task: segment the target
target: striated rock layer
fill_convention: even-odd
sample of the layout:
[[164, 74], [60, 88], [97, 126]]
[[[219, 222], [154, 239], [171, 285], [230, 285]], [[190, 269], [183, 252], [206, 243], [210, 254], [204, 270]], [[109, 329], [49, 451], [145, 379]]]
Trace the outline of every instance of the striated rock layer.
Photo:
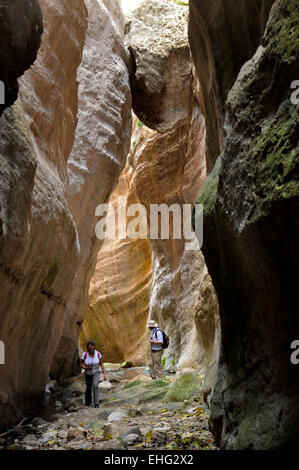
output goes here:
[[[151, 251], [148, 239], [110, 239], [106, 238], [97, 256], [96, 268], [91, 280], [89, 291], [89, 306], [83, 324], [83, 329], [80, 339], [81, 346], [85, 349], [87, 339], [93, 338], [100, 349], [105, 361], [114, 362], [131, 361], [137, 364], [144, 364], [146, 359], [146, 330], [145, 326], [148, 318], [150, 291], [152, 278], [151, 263]], [[117, 185], [108, 202], [115, 210], [115, 220], [118, 220], [119, 212], [126, 210], [129, 205], [139, 203], [132, 182], [134, 171], [132, 167], [127, 165], [121, 175]], [[125, 221], [127, 227], [131, 218], [126, 216]]]
[[[211, 364], [217, 360], [217, 299], [201, 253], [198, 248], [190, 251], [185, 249], [186, 239], [175, 239], [171, 226], [169, 240], [162, 240], [159, 232], [159, 239], [150, 239], [152, 255], [153, 271], [152, 289], [149, 304], [149, 316], [157, 321], [170, 337], [170, 345], [165, 354], [166, 359], [165, 366], [172, 367], [175, 363], [178, 368], [193, 367], [207, 373], [207, 368], [211, 366], [211, 380], [213, 373]], [[193, 113], [185, 126], [176, 127], [163, 135], [148, 129], [142, 129], [131, 156], [132, 165], [134, 169], [133, 181], [138, 198], [145, 206], [149, 216], [151, 204], [160, 204], [165, 203], [169, 206], [176, 203], [181, 209], [184, 204], [193, 204], [205, 177], [204, 138], [205, 133], [204, 120], [199, 110], [197, 102], [190, 97], [193, 102]], [[206, 295], [206, 299], [210, 304], [208, 315], [203, 311], [201, 302], [202, 295]], [[211, 334], [208, 341], [204, 342], [202, 336], [206, 327], [210, 328]]]
[[198, 201], [204, 204], [204, 222], [205, 232], [203, 252], [219, 298], [222, 333], [222, 351], [211, 406], [213, 428], [223, 448], [252, 449], [273, 449], [295, 447], [299, 438], [298, 379], [298, 368], [290, 362], [291, 344], [299, 330], [296, 281], [293, 273], [298, 272], [297, 246], [299, 193], [298, 170], [298, 106], [292, 104], [290, 84], [299, 75], [298, 4], [295, 0], [277, 0], [273, 5], [262, 43], [250, 61], [244, 64], [228, 96], [225, 126], [227, 132], [223, 151], [202, 190]]
[[131, 98], [128, 67], [129, 55], [122, 40], [123, 32], [119, 28], [122, 22], [118, 2], [113, 2], [110, 14], [102, 2], [95, 0], [70, 2], [66, 0], [40, 0], [44, 21], [44, 34], [36, 62], [20, 81], [20, 100], [12, 107], [6, 110], [1, 118], [0, 167], [0, 279], [1, 283], [0, 338], [5, 344], [6, 362], [0, 369], [1, 390], [0, 395], [1, 428], [18, 419], [31, 403], [37, 404], [49, 376], [58, 377], [72, 374], [78, 361], [77, 342], [87, 303], [88, 286], [101, 242], [95, 235], [95, 207], [108, 198], [115, 181], [125, 164], [125, 158], [129, 149], [131, 125]]
[[[193, 205], [206, 176], [205, 149], [205, 122], [200, 109], [201, 95], [196, 78], [193, 75], [187, 33], [188, 13], [185, 7], [165, 0], [144, 2], [133, 13], [135, 20], [130, 20], [130, 26], [126, 41], [135, 58], [136, 69], [132, 82], [133, 104], [134, 110], [155, 132], [141, 128], [141, 135], [134, 148], [131, 159], [135, 171], [133, 180], [139, 200], [146, 206], [148, 216], [150, 212], [150, 204], [178, 204], [182, 210], [183, 203]], [[210, 281], [200, 249], [189, 251], [185, 249], [185, 238], [175, 239], [172, 231], [169, 240], [151, 240], [153, 267], [153, 279], [149, 313], [167, 332], [171, 338], [170, 346], [166, 354], [166, 367], [176, 363], [178, 367], [195, 367], [205, 372], [208, 365], [217, 360], [217, 301], [212, 285], [209, 290], [211, 307], [210, 316], [200, 315], [201, 286]], [[211, 342], [207, 348], [201, 337], [202, 321], [209, 324], [212, 331]], [[145, 40], [151, 47], [145, 48]]]
[[81, 63], [77, 75], [79, 86], [78, 94], [79, 106], [78, 121], [74, 144], [67, 166], [68, 185], [67, 190], [67, 199], [78, 230], [78, 241], [80, 253], [80, 262], [66, 307], [67, 321], [56, 353], [51, 372], [52, 376], [71, 375], [77, 368], [77, 345], [82, 323], [88, 304], [88, 291], [90, 280], [95, 268], [96, 260], [102, 241], [96, 237], [95, 228], [98, 219], [95, 215], [96, 206], [107, 201], [116, 180], [124, 167], [130, 144], [132, 119], [131, 114], [131, 95], [129, 83], [129, 54], [123, 42], [123, 32], [118, 26], [121, 22], [119, 1], [109, 2], [109, 12], [102, 1], [86, 0], [88, 11], [88, 30]]
[[[43, 11], [45, 31], [36, 63], [25, 75], [20, 82], [20, 100], [5, 111], [0, 120], [1, 135], [0, 144], [0, 205], [1, 209], [0, 230], [0, 278], [1, 282], [0, 337], [5, 344], [5, 364], [0, 369], [1, 390], [0, 395], [1, 428], [18, 419], [23, 410], [27, 410], [34, 397], [39, 397], [46, 383], [55, 348], [61, 335], [66, 319], [66, 304], [78, 264], [78, 253], [76, 243], [76, 228], [68, 207], [65, 192], [65, 166], [72, 144], [77, 110], [76, 91], [76, 69], [80, 63], [86, 29], [86, 11], [83, 1], [76, 2], [76, 8], [67, 1], [58, 2], [41, 0], [41, 6]], [[52, 134], [54, 124], [59, 126], [52, 141]], [[67, 22], [61, 27], [64, 18], [68, 18]], [[61, 49], [61, 42], [65, 44], [65, 49]]]

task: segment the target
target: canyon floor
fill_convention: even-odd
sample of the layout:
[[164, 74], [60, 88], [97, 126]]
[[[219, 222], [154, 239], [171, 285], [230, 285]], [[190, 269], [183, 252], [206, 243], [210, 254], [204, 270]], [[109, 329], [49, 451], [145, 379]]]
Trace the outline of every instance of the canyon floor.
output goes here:
[[115, 365], [107, 369], [109, 381], [113, 387], [109, 390], [100, 390], [100, 408], [86, 407], [84, 403], [85, 382], [83, 374], [59, 384], [54, 382], [49, 383], [44, 405], [37, 416], [28, 418], [20, 425], [12, 429], [5, 435], [0, 436], [0, 448], [15, 450], [25, 449], [30, 450], [84, 450], [143, 449], [147, 450], [166, 449], [216, 450], [217, 446], [210, 431], [208, 422], [209, 411], [200, 391], [190, 399], [181, 401], [168, 401], [165, 396], [176, 374], [167, 374], [161, 379], [153, 380], [149, 377], [147, 369], [143, 367], [124, 369]]

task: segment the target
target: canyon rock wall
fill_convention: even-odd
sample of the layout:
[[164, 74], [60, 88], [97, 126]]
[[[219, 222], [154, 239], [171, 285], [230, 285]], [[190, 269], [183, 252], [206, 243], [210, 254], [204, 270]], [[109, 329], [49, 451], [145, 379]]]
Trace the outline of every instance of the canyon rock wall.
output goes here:
[[[1, 182], [0, 269], [1, 285], [0, 338], [5, 344], [5, 364], [0, 369], [1, 386], [0, 405], [1, 427], [6, 427], [10, 422], [18, 419], [40, 395], [47, 381], [54, 351], [62, 332], [66, 318], [66, 303], [79, 261], [76, 243], [76, 228], [68, 207], [65, 191], [65, 166], [74, 136], [74, 124], [77, 112], [76, 91], [76, 69], [80, 63], [86, 30], [86, 12], [83, 1], [78, 1], [75, 8], [66, 0], [59, 3], [41, 0], [41, 6], [43, 11], [45, 30], [36, 63], [20, 81], [20, 100], [2, 114], [0, 125], [1, 129]], [[62, 42], [65, 46], [65, 51], [61, 47]]]
[[[141, 4], [132, 14], [127, 31], [126, 41], [133, 57], [135, 66], [132, 79], [133, 109], [142, 121], [154, 130], [141, 129], [141, 136], [136, 142], [131, 159], [134, 170], [133, 180], [139, 200], [146, 206], [148, 216], [150, 213], [150, 204], [178, 204], [181, 209], [184, 204], [194, 204], [197, 194], [206, 177], [205, 144], [205, 121], [200, 109], [201, 93], [197, 80], [193, 73], [187, 32], [188, 8], [166, 1], [149, 1]], [[170, 346], [166, 353], [166, 368], [176, 362], [177, 368], [194, 367], [204, 372], [211, 363], [217, 361], [217, 301], [212, 285], [205, 292], [210, 294], [210, 310], [207, 316], [200, 309], [201, 287], [210, 281], [201, 252], [197, 249], [190, 251], [186, 250], [184, 236], [178, 241], [172, 232], [169, 240], [151, 240], [153, 267], [153, 279], [149, 313], [171, 337]], [[211, 344], [206, 348], [201, 336], [204, 322], [209, 324], [212, 331]]]
[[[217, 359], [218, 324], [217, 319], [217, 299], [201, 253], [199, 249], [185, 250], [186, 238], [176, 239], [170, 223], [170, 238], [165, 240], [161, 240], [161, 233], [159, 229], [159, 240], [151, 239], [153, 280], [149, 305], [149, 316], [158, 322], [170, 337], [170, 345], [165, 354], [166, 359], [165, 366], [171, 369], [175, 363], [177, 368], [190, 367], [198, 369], [205, 374], [211, 366], [211, 378], [213, 374], [212, 365]], [[133, 181], [138, 198], [147, 209], [148, 223], [150, 225], [150, 204], [177, 204], [180, 209], [186, 204], [193, 204], [197, 193], [205, 178], [204, 138], [205, 132], [204, 120], [196, 101], [191, 96], [193, 111], [186, 123], [163, 134], [145, 128], [141, 130], [130, 159], [134, 168]], [[209, 341], [205, 342], [202, 336], [205, 328], [210, 329], [211, 333]], [[201, 301], [204, 294], [209, 305], [208, 312], [202, 309]], [[191, 74], [189, 80], [193, 80]]]
[[[131, 149], [126, 167], [110, 201], [115, 206], [118, 195], [126, 196], [125, 203], [140, 202], [145, 206], [149, 218], [151, 204], [178, 204], [180, 210], [185, 202], [193, 205], [206, 176], [205, 153], [205, 125], [197, 97], [199, 92], [197, 81], [193, 76], [187, 35], [188, 9], [165, 0], [144, 2], [128, 16], [125, 39], [134, 61], [131, 79], [134, 112], [153, 129], [136, 120]], [[138, 363], [144, 361], [148, 344], [148, 332], [146, 326], [148, 315], [158, 321], [160, 325], [170, 335], [171, 341], [166, 354], [166, 367], [173, 367], [174, 361], [179, 368], [189, 366], [205, 371], [217, 358], [217, 299], [200, 250], [190, 251], [184, 250], [185, 239], [175, 240], [171, 231], [170, 240], [105, 240], [98, 257], [96, 270], [91, 282], [89, 308], [83, 326], [82, 347], [88, 337], [95, 334], [100, 346], [106, 354], [106, 360], [132, 360]], [[202, 302], [204, 296], [208, 306], [205, 311]], [[207, 327], [205, 336], [203, 324]], [[124, 271], [131, 275], [123, 276]], [[132, 351], [134, 344], [136, 351]]]
[[201, 86], [204, 105], [204, 112], [207, 125], [207, 166], [210, 172], [215, 162], [222, 149], [223, 143], [223, 109], [228, 93], [232, 86], [242, 65], [253, 55], [261, 40], [270, 9], [275, 0], [241, 0], [236, 7], [235, 0], [190, 0], [189, 41]]
[[[298, 406], [298, 371], [290, 360], [290, 345], [299, 329], [298, 318], [296, 279], [292, 273], [298, 272], [297, 242], [298, 224], [298, 106], [291, 102], [291, 82], [299, 77], [298, 3], [294, 0], [277, 0], [272, 8], [262, 43], [250, 61], [244, 64], [233, 87], [228, 94], [225, 123], [226, 137], [223, 151], [202, 190], [198, 201], [204, 204], [204, 255], [218, 294], [222, 332], [221, 355], [216, 384], [211, 402], [211, 422], [222, 447], [244, 449], [270, 449], [295, 447], [298, 440], [299, 411]], [[196, 42], [196, 30], [191, 30], [191, 34]], [[195, 16], [193, 24], [199, 20]]]
[[67, 199], [78, 230], [78, 243], [80, 251], [80, 261], [67, 305], [67, 321], [52, 366], [51, 373], [52, 377], [68, 376], [75, 372], [78, 365], [77, 343], [88, 303], [88, 290], [91, 277], [95, 269], [97, 254], [103, 241], [96, 237], [95, 229], [98, 219], [95, 215], [97, 206], [107, 201], [115, 182], [123, 169], [130, 146], [132, 120], [131, 111], [131, 95], [129, 81], [130, 56], [123, 42], [123, 31], [118, 28], [121, 21], [119, 1], [110, 2], [108, 11], [104, 3], [93, 0], [85, 0], [88, 11], [88, 30], [81, 63], [77, 75], [79, 85], [78, 94], [79, 106], [78, 121], [74, 144], [67, 165], [68, 184], [67, 189]]
[[[40, 45], [41, 35], [43, 31], [42, 18], [41, 9], [38, 0], [33, 0], [29, 3], [22, 0], [0, 0], [0, 79], [4, 84], [5, 90], [0, 90], [0, 116], [5, 108], [14, 103], [18, 95], [18, 84], [17, 80], [32, 64], [36, 58], [37, 52]], [[5, 96], [3, 101], [2, 91], [4, 91]]]
[[[91, 281], [89, 292], [89, 306], [83, 324], [83, 330], [80, 338], [81, 348], [86, 349], [86, 341], [90, 338], [94, 339], [102, 354], [105, 361], [114, 362], [131, 361], [137, 364], [144, 364], [146, 360], [146, 330], [145, 326], [148, 318], [149, 303], [152, 278], [152, 272], [151, 251], [148, 239], [131, 239], [127, 237], [123, 239], [105, 239], [98, 254], [96, 268]], [[127, 165], [122, 173], [115, 189], [111, 195], [109, 202], [115, 211], [115, 220], [118, 220], [119, 212], [126, 210], [129, 205], [139, 203], [132, 181], [134, 171], [132, 167]], [[126, 229], [131, 219], [125, 216]]]
[[[101, 241], [95, 238], [95, 207], [107, 199], [119, 174], [124, 166], [130, 143], [131, 127], [131, 95], [129, 83], [129, 56], [122, 39], [123, 31], [119, 30], [122, 20], [117, 0], [111, 6], [111, 15], [102, 2], [77, 0], [74, 5], [67, 0], [40, 0], [44, 21], [44, 32], [40, 49], [35, 63], [20, 80], [20, 97], [17, 103], [4, 111], [0, 123], [1, 132], [0, 203], [1, 207], [0, 230], [0, 273], [1, 281], [0, 338], [5, 344], [6, 364], [0, 368], [1, 387], [0, 398], [1, 429], [20, 418], [23, 412], [29, 410], [31, 403], [36, 406], [49, 376], [58, 377], [72, 374], [78, 362], [78, 338], [86, 306], [89, 281]], [[25, 48], [27, 40], [25, 32], [23, 37]]]

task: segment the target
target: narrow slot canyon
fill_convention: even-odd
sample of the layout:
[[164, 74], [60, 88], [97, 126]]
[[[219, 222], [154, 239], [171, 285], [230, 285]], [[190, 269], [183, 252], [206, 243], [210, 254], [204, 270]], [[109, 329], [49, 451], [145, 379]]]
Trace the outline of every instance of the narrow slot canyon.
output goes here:
[[[298, 222], [299, 6], [297, 0], [243, 0], [237, 3], [232, 0], [129, 0], [0, 0], [0, 450], [180, 450], [271, 450], [294, 449], [299, 439], [299, 325], [296, 301], [298, 281]], [[89, 339], [95, 342], [96, 374], [100, 384], [88, 385], [87, 361]], [[157, 337], [157, 327], [169, 336], [169, 347], [149, 342]], [[151, 364], [158, 353], [162, 374]], [[92, 404], [87, 396], [87, 386], [92, 388]]]

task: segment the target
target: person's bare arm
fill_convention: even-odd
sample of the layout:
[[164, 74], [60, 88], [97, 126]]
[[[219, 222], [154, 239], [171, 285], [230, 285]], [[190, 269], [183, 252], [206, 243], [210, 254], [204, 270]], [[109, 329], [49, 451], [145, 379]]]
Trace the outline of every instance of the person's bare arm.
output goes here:
[[164, 342], [160, 342], [156, 340], [150, 340], [151, 343], [162, 345], [163, 343]]
[[104, 381], [108, 380], [107, 379], [107, 377], [103, 362], [102, 357], [99, 362], [104, 376]]
[[161, 342], [156, 339], [157, 340], [151, 339], [149, 340], [151, 344], [152, 343], [159, 345], [162, 345], [163, 343], [163, 341]]

